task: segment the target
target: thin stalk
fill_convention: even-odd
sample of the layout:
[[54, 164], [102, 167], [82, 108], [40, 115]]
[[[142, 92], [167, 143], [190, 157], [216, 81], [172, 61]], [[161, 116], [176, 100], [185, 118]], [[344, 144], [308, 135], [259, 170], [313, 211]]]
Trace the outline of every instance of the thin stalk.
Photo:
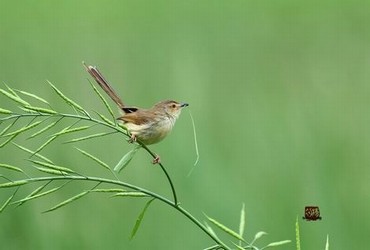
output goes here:
[[228, 250], [230, 248], [211, 234], [204, 225], [187, 211], [178, 204], [158, 194], [138, 186], [133, 185], [125, 182], [96, 177], [79, 176], [69, 175], [64, 176], [58, 176], [38, 177], [34, 178], [24, 179], [27, 183], [47, 181], [68, 180], [74, 180], [91, 181], [95, 182], [102, 183], [112, 184], [125, 187], [134, 190], [139, 191], [157, 199], [170, 206], [174, 208], [190, 220], [218, 244], [224, 248]]

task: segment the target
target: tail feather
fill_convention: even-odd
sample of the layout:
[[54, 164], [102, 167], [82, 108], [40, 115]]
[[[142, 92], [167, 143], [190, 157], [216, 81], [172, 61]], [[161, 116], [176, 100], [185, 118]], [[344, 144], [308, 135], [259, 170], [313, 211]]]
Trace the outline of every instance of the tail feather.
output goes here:
[[108, 83], [98, 69], [94, 66], [87, 66], [83, 61], [83, 64], [85, 67], [87, 71], [95, 80], [99, 85], [108, 95], [119, 107], [121, 109], [123, 109], [125, 106], [122, 101], [120, 97], [118, 96], [114, 90]]

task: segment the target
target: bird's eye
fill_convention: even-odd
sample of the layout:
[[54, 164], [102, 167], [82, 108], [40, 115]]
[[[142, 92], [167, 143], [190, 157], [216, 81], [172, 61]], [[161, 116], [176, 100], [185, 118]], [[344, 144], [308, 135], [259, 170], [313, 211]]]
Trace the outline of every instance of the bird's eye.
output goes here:
[[176, 104], [172, 104], [172, 106], [171, 106], [173, 109], [176, 108]]

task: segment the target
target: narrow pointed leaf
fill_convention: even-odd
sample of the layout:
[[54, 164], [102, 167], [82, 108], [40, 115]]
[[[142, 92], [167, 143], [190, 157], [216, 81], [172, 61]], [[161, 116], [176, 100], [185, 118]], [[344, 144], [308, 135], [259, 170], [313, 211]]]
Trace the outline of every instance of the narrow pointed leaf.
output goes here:
[[76, 149], [84, 155], [88, 157], [103, 167], [109, 170], [110, 170], [110, 168], [107, 164], [96, 157], [81, 149], [77, 148]]
[[9, 138], [2, 143], [0, 144], [0, 148], [4, 147], [6, 145], [10, 142], [16, 137], [17, 137], [18, 134], [16, 134], [9, 137]]
[[54, 140], [58, 137], [56, 136], [54, 136], [50, 138], [38, 148], [34, 151], [34, 154], [36, 154], [46, 147], [48, 145]]
[[4, 84], [7, 88], [10, 93], [14, 96], [19, 97], [17, 93], [11, 88], [6, 84]]
[[12, 100], [22, 105], [22, 106], [26, 106], [30, 104], [29, 103], [25, 101], [18, 96], [12, 94], [2, 89], [0, 89], [0, 93], [1, 93]]
[[112, 117], [112, 119], [115, 119], [115, 117], [111, 108], [108, 103], [105, 99], [93, 84], [89, 81], [94, 91], [99, 97], [102, 101], [110, 114]]
[[327, 235], [326, 243], [325, 248], [325, 250], [329, 250], [329, 235]]
[[246, 249], [241, 246], [233, 242], [231, 243], [236, 247], [238, 247], [236, 248], [240, 250], [244, 250]]
[[218, 250], [223, 248], [219, 245], [213, 245], [215, 246], [208, 247], [202, 250]]
[[42, 155], [38, 153], [35, 153], [35, 151], [33, 151], [24, 147], [13, 142], [14, 145], [20, 149], [43, 160], [51, 164], [53, 164], [53, 162], [49, 159]]
[[300, 244], [300, 233], [298, 219], [298, 215], [296, 218], [295, 228], [296, 238], [296, 249], [299, 250], [301, 249]]
[[79, 105], [75, 102], [66, 96], [55, 86], [49, 81], [47, 81], [49, 84], [60, 97], [69, 105], [86, 114], [85, 110]]
[[225, 245], [219, 238], [212, 228], [205, 222], [205, 225], [209, 233], [216, 239], [217, 239], [218, 242], [225, 246]]
[[17, 90], [19, 93], [23, 93], [22, 94], [33, 98], [46, 104], [49, 104], [46, 100], [36, 95], [25, 91]]
[[259, 232], [258, 231], [254, 237], [254, 240], [253, 238], [252, 244], [258, 239], [265, 235], [267, 235], [267, 233], [262, 231]]
[[6, 188], [20, 186], [28, 183], [28, 181], [26, 180], [19, 180], [17, 181], [9, 182], [5, 183], [1, 183], [0, 186], [0, 188]]
[[282, 240], [284, 241], [274, 242], [269, 244], [265, 247], [261, 249], [264, 249], [269, 247], [273, 247], [283, 245], [291, 242], [291, 240]]
[[64, 186], [63, 184], [62, 186], [61, 186], [54, 188], [51, 189], [41, 193], [35, 194], [37, 195], [28, 196], [20, 200], [18, 200], [12, 203], [15, 203], [13, 204], [20, 203], [24, 203], [31, 200], [45, 196], [51, 193], [55, 192]]
[[109, 124], [114, 126], [116, 124], [110, 120], [103, 115], [99, 113], [97, 113], [100, 118], [105, 122]]
[[57, 112], [53, 110], [39, 107], [29, 106], [25, 106], [24, 109], [28, 109], [28, 110], [37, 112], [47, 114], [56, 114]]
[[64, 175], [62, 176], [68, 175], [68, 173], [63, 171], [51, 169], [50, 168], [38, 167], [34, 167], [37, 169], [42, 172], [54, 175]]
[[0, 163], [0, 168], [4, 168], [15, 171], [19, 172], [24, 173], [23, 170], [17, 167], [6, 164]]
[[137, 232], [141, 224], [144, 217], [145, 213], [150, 205], [155, 199], [154, 197], [153, 199], [149, 200], [144, 207], [142, 211], [139, 215], [133, 228], [130, 236], [130, 239], [133, 239]]
[[96, 189], [90, 190], [90, 192], [94, 192], [113, 193], [125, 192], [125, 190], [123, 189], [111, 188], [113, 189]]
[[[41, 186], [37, 188], [33, 191], [27, 196], [26, 195], [25, 199], [33, 196], [36, 195], [44, 189], [47, 185], [51, 183], [51, 181], [48, 182]], [[16, 205], [19, 206], [24, 205], [22, 204], [26, 202], [24, 202], [20, 202]], [[16, 201], [14, 202], [11, 203], [14, 204], [12, 203], [17, 203]]]
[[31, 129], [40, 124], [43, 121], [37, 121], [27, 126], [21, 128], [17, 130], [4, 135], [2, 136], [5, 137], [10, 136], [17, 135], [21, 133]]
[[89, 193], [89, 191], [85, 191], [68, 199], [62, 202], [47, 210], [42, 213], [45, 213], [50, 212], [58, 209], [68, 204], [81, 198]]
[[76, 172], [68, 168], [60, 166], [54, 165], [56, 164], [52, 164], [45, 162], [43, 162], [35, 160], [30, 159], [28, 160], [34, 163], [43, 167], [44, 167], [55, 170], [64, 172], [69, 173], [74, 173]]
[[1, 136], [7, 132], [14, 124], [16, 122], [14, 122], [10, 124], [6, 127], [0, 132], [0, 136]]
[[129, 164], [132, 159], [136, 153], [140, 146], [138, 146], [136, 147], [124, 155], [120, 161], [117, 164], [114, 168], [114, 171], [118, 172], [118, 173]]
[[240, 214], [239, 232], [239, 234], [242, 238], [243, 237], [245, 228], [245, 205], [243, 202], [242, 208]]
[[0, 208], [0, 213], [4, 212], [3, 211], [9, 204], [13, 198], [15, 194], [14, 192], [5, 202]]
[[3, 114], [12, 114], [12, 111], [1, 108], [0, 109], [0, 113]]
[[222, 224], [214, 219], [209, 217], [206, 214], [207, 219], [216, 226], [223, 231], [228, 234], [235, 238], [244, 242], [245, 242], [245, 241], [242, 236], [241, 236], [237, 233], [231, 229]]
[[124, 197], [148, 197], [148, 195], [142, 192], [126, 191], [122, 192], [119, 192], [111, 196], [114, 197], [119, 197], [117, 196]]
[[83, 137], [73, 139], [69, 141], [64, 142], [66, 143], [72, 143], [81, 141], [95, 138], [101, 137], [115, 133], [117, 132], [107, 132], [105, 133], [99, 133]]
[[33, 138], [42, 133], [43, 133], [53, 127], [59, 122], [57, 121], [56, 121], [52, 123], [40, 130], [30, 136], [29, 138]]
[[91, 127], [92, 126], [80, 126], [82, 127], [73, 128], [69, 128], [61, 130], [61, 131], [54, 134], [51, 136], [58, 136], [66, 134], [75, 132], [83, 130], [85, 130]]

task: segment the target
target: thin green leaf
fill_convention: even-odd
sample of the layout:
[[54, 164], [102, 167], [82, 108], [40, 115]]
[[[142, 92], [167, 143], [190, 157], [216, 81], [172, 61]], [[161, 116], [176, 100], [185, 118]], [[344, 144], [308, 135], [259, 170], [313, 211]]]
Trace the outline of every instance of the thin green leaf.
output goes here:
[[213, 245], [215, 246], [208, 247], [202, 250], [217, 250], [222, 249], [221, 245]]
[[37, 169], [42, 172], [54, 175], [68, 175], [68, 173], [63, 171], [51, 169], [50, 168], [38, 167], [34, 167]]
[[124, 197], [148, 197], [148, 195], [142, 192], [129, 191], [125, 191], [123, 192], [119, 192], [111, 196], [114, 197], [119, 197], [117, 196]]
[[24, 147], [13, 142], [14, 145], [20, 149], [43, 160], [51, 164], [53, 164], [53, 162], [49, 159], [42, 155], [38, 153], [35, 153], [35, 151], [33, 151]]
[[28, 182], [27, 180], [17, 180], [19, 181], [14, 181], [0, 184], [0, 188], [5, 188], [19, 186], [29, 183]]
[[325, 248], [325, 250], [329, 250], [329, 235], [327, 235], [326, 243]]
[[29, 138], [33, 138], [48, 130], [57, 124], [59, 120], [57, 121], [56, 121], [52, 123], [40, 130], [30, 136]]
[[19, 97], [20, 96], [14, 95], [2, 89], [0, 89], [0, 93], [1, 93], [10, 99], [22, 105], [23, 106], [27, 106], [30, 104]]
[[246, 249], [241, 246], [233, 242], [231, 243], [236, 247], [238, 247], [236, 248], [240, 250], [244, 250]]
[[245, 242], [245, 241], [242, 236], [237, 233], [231, 229], [222, 224], [214, 219], [206, 215], [205, 215], [209, 221], [222, 230], [226, 233], [237, 239], [242, 241]]
[[105, 122], [109, 124], [114, 126], [116, 124], [110, 120], [103, 115], [99, 113], [97, 113], [100, 118]]
[[[245, 228], [245, 205], [243, 202], [242, 208], [240, 214], [239, 230], [239, 234], [242, 238], [243, 237]], [[241, 245], [242, 241], [241, 242], [240, 240], [239, 245]]]
[[40, 124], [43, 121], [37, 121], [27, 126], [21, 128], [15, 131], [9, 133], [2, 136], [3, 137], [11, 136], [20, 134], [21, 133], [31, 129]]
[[29, 161], [33, 162], [33, 163], [41, 166], [44, 167], [55, 170], [64, 172], [69, 173], [74, 173], [76, 172], [68, 168], [60, 166], [54, 165], [56, 164], [52, 164], [45, 162], [43, 162], [35, 160], [29, 159]]
[[15, 123], [15, 120], [14, 122], [10, 124], [6, 127], [0, 132], [0, 136], [1, 136], [7, 132]]
[[58, 136], [66, 134], [75, 132], [83, 130], [85, 130], [91, 127], [92, 126], [80, 126], [82, 127], [72, 128], [66, 128], [50, 136]]
[[1, 108], [0, 109], [0, 113], [3, 114], [12, 114], [12, 111]]
[[296, 238], [296, 249], [299, 250], [301, 249], [300, 244], [300, 233], [298, 219], [298, 215], [296, 218], [295, 228]]
[[47, 210], [43, 211], [43, 213], [45, 213], [53, 211], [62, 207], [68, 204], [81, 198], [89, 193], [89, 191], [85, 191], [72, 197], [62, 202]]
[[124, 155], [114, 168], [114, 171], [118, 172], [118, 173], [129, 164], [132, 159], [136, 153], [137, 151], [141, 146], [139, 145]]
[[15, 194], [14, 192], [5, 202], [0, 208], [0, 213], [4, 212], [3, 211], [9, 204], [13, 198]]
[[114, 114], [111, 108], [108, 103], [95, 86], [89, 81], [89, 82], [92, 87], [94, 91], [102, 101], [110, 114], [112, 117], [112, 119], [116, 119], [115, 118]]
[[284, 241], [274, 242], [269, 244], [265, 247], [264, 247], [260, 250], [270, 247], [280, 246], [291, 242], [291, 240], [282, 240]]
[[223, 243], [222, 242], [212, 228], [205, 222], [205, 225], [209, 233], [216, 239], [217, 239], [218, 242], [222, 243], [222, 245], [226, 245]]
[[81, 141], [95, 138], [101, 137], [115, 133], [116, 133], [115, 131], [113, 132], [99, 133], [83, 137], [73, 139], [69, 141], [64, 142], [66, 143], [72, 143]]
[[10, 142], [16, 137], [17, 137], [18, 134], [14, 134], [16, 135], [13, 135], [10, 137], [5, 141], [1, 144], [0, 143], [0, 148], [4, 147], [6, 145]]
[[19, 172], [24, 173], [23, 170], [17, 167], [6, 164], [0, 163], [0, 167], [3, 168], [4, 168], [15, 171]]
[[111, 170], [109, 166], [104, 162], [96, 157], [85, 151], [81, 149], [77, 148], [76, 149], [84, 155], [88, 157], [103, 167], [109, 170]]
[[258, 239], [265, 235], [267, 235], [267, 233], [262, 231], [258, 232], [255, 234], [255, 235], [253, 240], [251, 244], [252, 244]]
[[16, 90], [17, 92], [22, 93], [22, 94], [33, 98], [46, 104], [49, 104], [46, 100], [36, 95], [25, 91], [17, 90]]
[[145, 213], [150, 205], [155, 199], [154, 197], [153, 199], [149, 200], [144, 207], [142, 211], [139, 215], [133, 228], [130, 236], [130, 239], [133, 239], [137, 232], [141, 224], [144, 217]]
[[87, 113], [82, 107], [72, 100], [66, 96], [55, 86], [49, 81], [47, 81], [49, 84], [60, 97], [69, 105], [75, 108], [85, 114], [87, 114]]
[[103, 192], [110, 193], [114, 193], [125, 192], [125, 190], [123, 189], [114, 188], [110, 189], [94, 189], [89, 192], [101, 192], [105, 193]]
[[[33, 196], [37, 194], [43, 190], [41, 189], [44, 189], [47, 185], [51, 183], [51, 181], [48, 182], [41, 186], [37, 188], [33, 191], [27, 196], [24, 198], [28, 198]], [[26, 202], [20, 202], [16, 205], [19, 206], [20, 206], [24, 204]], [[12, 202], [15, 203], [17, 202]]]
[[61, 186], [54, 188], [51, 189], [41, 193], [35, 195], [29, 196], [28, 196], [20, 200], [14, 201], [13, 203], [15, 204], [20, 203], [24, 203], [31, 200], [42, 197], [43, 196], [45, 196], [51, 193], [55, 192], [64, 186], [65, 185], [61, 185]]
[[36, 154], [46, 147], [48, 145], [54, 140], [58, 137], [56, 136], [54, 136], [50, 138], [38, 148], [34, 151], [34, 154]]
[[57, 112], [53, 110], [39, 107], [30, 106], [26, 106], [23, 108], [28, 110], [37, 112], [47, 114], [56, 114]]
[[14, 96], [19, 97], [17, 93], [5, 83], [4, 84], [7, 88], [10, 93]]

